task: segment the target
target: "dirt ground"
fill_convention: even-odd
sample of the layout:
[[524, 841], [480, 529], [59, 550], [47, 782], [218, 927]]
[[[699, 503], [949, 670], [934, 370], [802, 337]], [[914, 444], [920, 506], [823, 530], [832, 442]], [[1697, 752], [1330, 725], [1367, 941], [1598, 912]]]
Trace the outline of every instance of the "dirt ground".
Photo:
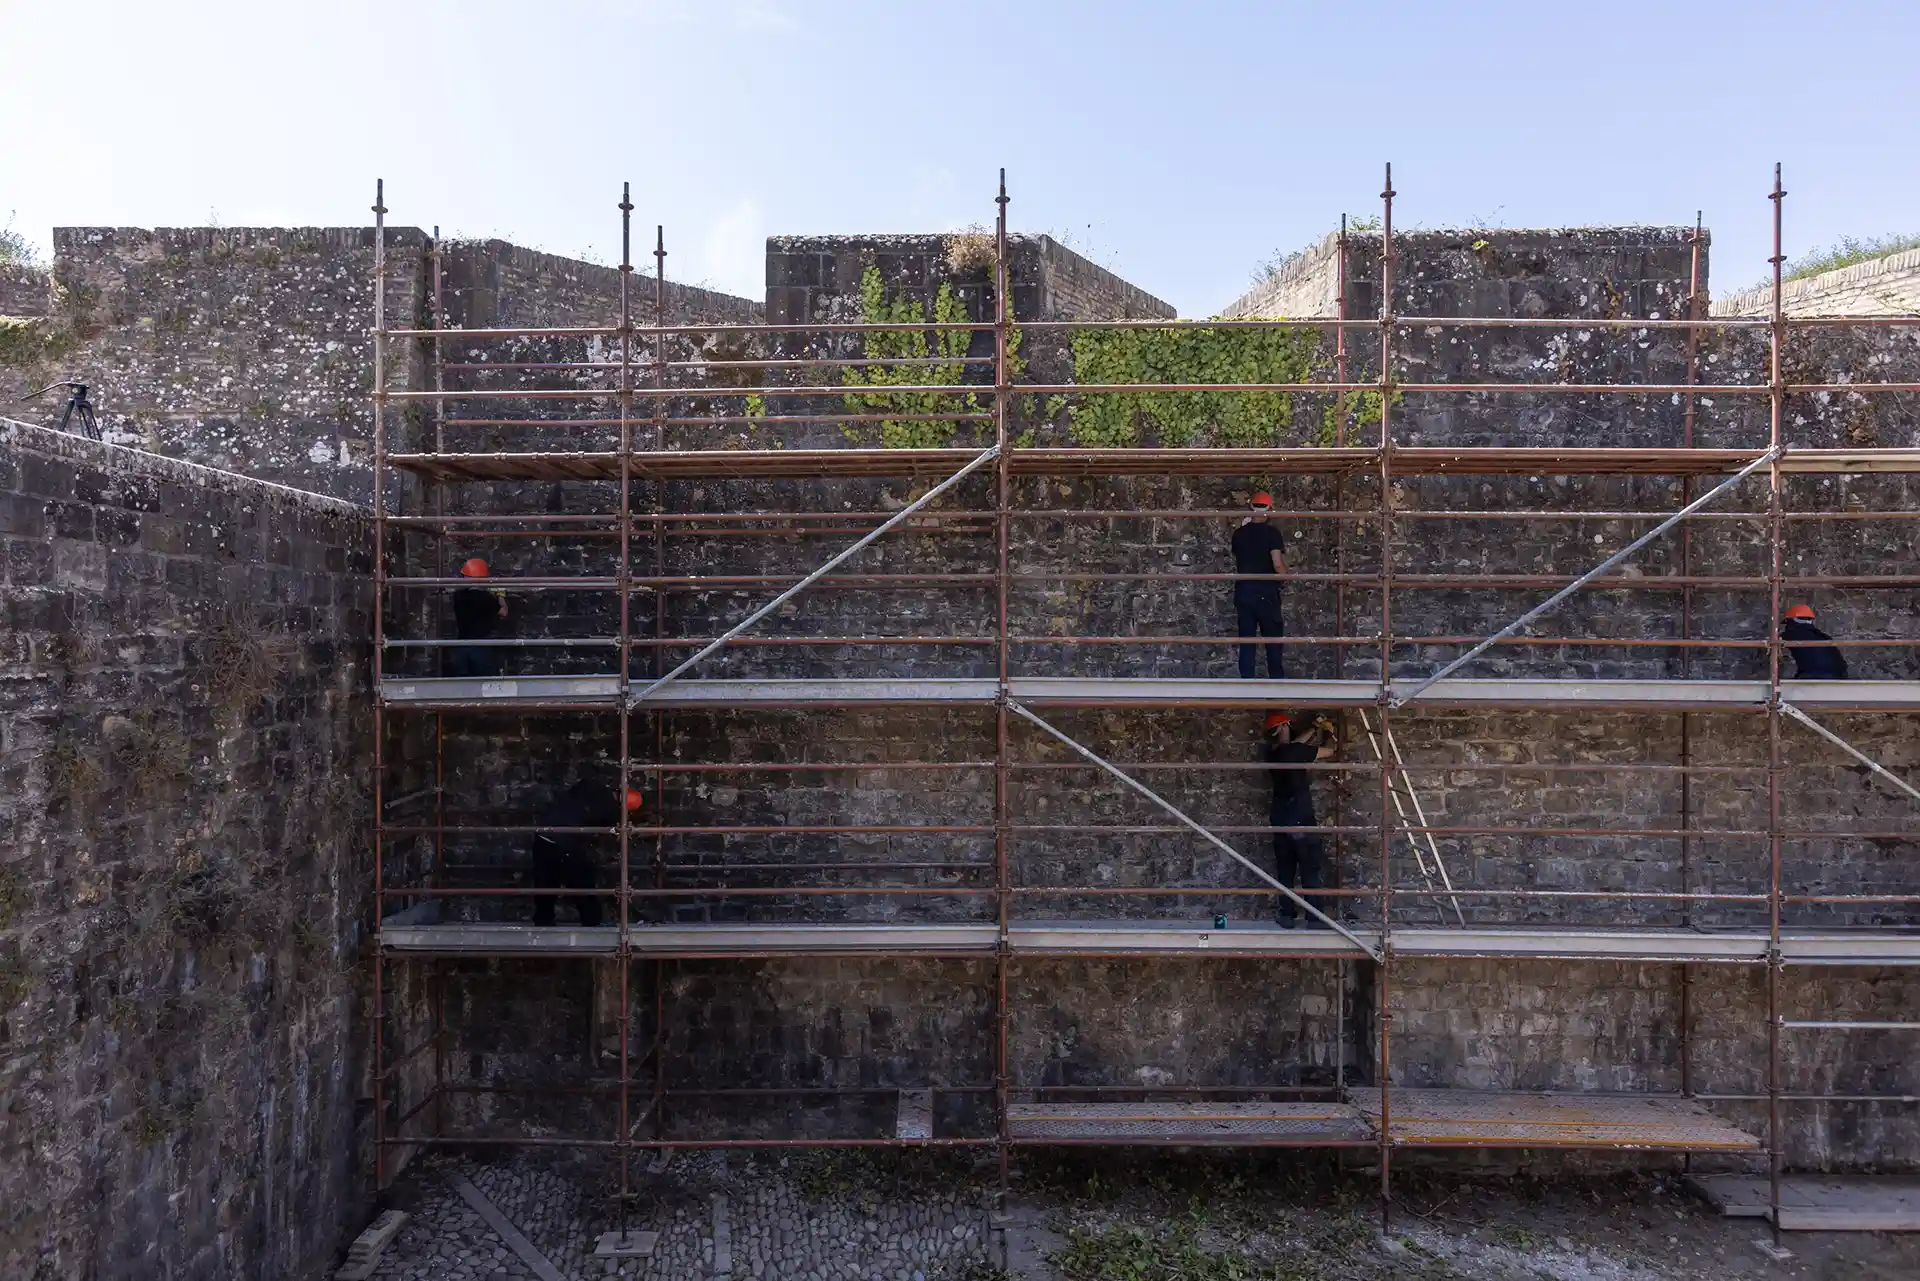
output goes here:
[[1022, 1205], [1034, 1207], [1050, 1275], [1077, 1281], [1116, 1279], [1222, 1281], [1453, 1281], [1716, 1281], [1720, 1278], [1803, 1278], [1809, 1281], [1909, 1281], [1920, 1278], [1920, 1234], [1788, 1233], [1781, 1240], [1793, 1258], [1775, 1261], [1754, 1243], [1772, 1238], [1763, 1220], [1726, 1218], [1687, 1188], [1679, 1171], [1536, 1175], [1435, 1169], [1396, 1173], [1391, 1224], [1383, 1234], [1375, 1178], [1363, 1172], [1341, 1174], [1322, 1162], [1290, 1156], [1273, 1159], [1172, 1155], [1156, 1158], [1104, 1155], [1098, 1159], [1029, 1163]]

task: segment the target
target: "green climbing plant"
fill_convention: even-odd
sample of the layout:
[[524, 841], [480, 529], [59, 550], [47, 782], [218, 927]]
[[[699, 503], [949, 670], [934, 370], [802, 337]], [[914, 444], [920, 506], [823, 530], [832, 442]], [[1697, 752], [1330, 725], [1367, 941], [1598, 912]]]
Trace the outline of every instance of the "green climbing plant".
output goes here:
[[[1312, 381], [1325, 365], [1321, 336], [1312, 328], [1224, 328], [1196, 321], [1159, 328], [1078, 331], [1072, 339], [1075, 381], [1084, 384], [1274, 384]], [[1295, 436], [1295, 392], [1143, 391], [1073, 397], [1068, 405], [1070, 431], [1076, 442], [1089, 447], [1128, 447], [1147, 437], [1161, 446], [1178, 447], [1199, 443], [1244, 447], [1271, 445]], [[1330, 405], [1311, 443], [1332, 443], [1338, 411]], [[1366, 411], [1358, 397], [1348, 397], [1348, 414]]]
[[[946, 446], [953, 440], [958, 425], [952, 421], [918, 421], [906, 416], [979, 411], [977, 397], [936, 391], [866, 391], [845, 393], [842, 398], [849, 413], [902, 415], [872, 423], [848, 424], [846, 434], [855, 441], [868, 444], [875, 438], [885, 448], [922, 448]], [[867, 324], [963, 324], [970, 319], [965, 305], [947, 282], [939, 284], [929, 313], [923, 301], [912, 297], [888, 297], [879, 269], [868, 266], [861, 278], [862, 316]], [[864, 355], [871, 360], [924, 359], [929, 357], [964, 358], [972, 336], [968, 330], [909, 330], [865, 334]], [[867, 387], [957, 386], [963, 381], [964, 365], [866, 364], [845, 367], [843, 385]]]

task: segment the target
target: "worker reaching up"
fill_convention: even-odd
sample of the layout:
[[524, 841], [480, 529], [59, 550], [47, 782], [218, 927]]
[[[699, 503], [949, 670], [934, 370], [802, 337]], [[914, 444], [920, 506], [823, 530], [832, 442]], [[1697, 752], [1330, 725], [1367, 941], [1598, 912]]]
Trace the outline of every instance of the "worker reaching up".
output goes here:
[[1799, 603], [1788, 607], [1781, 628], [1781, 635], [1794, 661], [1794, 678], [1805, 680], [1840, 680], [1848, 678], [1847, 664], [1839, 648], [1831, 644], [1809, 644], [1803, 642], [1828, 642], [1832, 639], [1815, 624], [1815, 611], [1810, 605]]
[[[1231, 549], [1235, 564], [1234, 604], [1237, 616], [1237, 635], [1244, 639], [1258, 635], [1277, 638], [1285, 635], [1281, 610], [1281, 585], [1273, 576], [1287, 573], [1284, 540], [1279, 530], [1270, 521], [1272, 498], [1266, 491], [1255, 492], [1250, 502], [1251, 514], [1232, 535]], [[1239, 675], [1247, 680], [1256, 676], [1256, 646], [1245, 642], [1239, 646]], [[1283, 645], [1267, 644], [1267, 676], [1275, 680], [1284, 678]]]
[[[452, 602], [456, 638], [463, 640], [492, 639], [498, 626], [508, 616], [504, 593], [475, 586], [464, 586], [454, 590]], [[454, 677], [489, 677], [499, 675], [502, 669], [502, 650], [489, 646], [457, 646], [449, 649], [446, 675]], [[487, 579], [490, 571], [486, 560], [477, 557], [467, 560], [461, 567], [461, 577], [469, 579]]]
[[[1273, 827], [1311, 827], [1317, 825], [1311, 790], [1311, 771], [1301, 767], [1334, 754], [1334, 728], [1330, 718], [1299, 713], [1293, 718], [1278, 710], [1267, 716], [1265, 757], [1270, 766], [1272, 792], [1269, 825]], [[1312, 890], [1323, 888], [1327, 872], [1323, 844], [1318, 833], [1276, 832], [1272, 834], [1276, 879], [1290, 888]], [[1275, 917], [1282, 928], [1294, 928], [1299, 909], [1293, 900], [1282, 895]], [[1308, 893], [1301, 896], [1318, 910], [1331, 916], [1335, 910], [1330, 900]], [[1306, 926], [1324, 928], [1324, 923], [1309, 915]]]

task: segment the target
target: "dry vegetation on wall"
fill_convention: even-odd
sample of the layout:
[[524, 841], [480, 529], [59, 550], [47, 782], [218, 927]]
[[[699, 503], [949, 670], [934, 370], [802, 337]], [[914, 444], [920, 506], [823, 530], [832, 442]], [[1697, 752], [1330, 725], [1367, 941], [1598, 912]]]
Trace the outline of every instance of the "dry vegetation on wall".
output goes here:
[[[1833, 244], [1810, 252], [1783, 265], [1782, 280], [1788, 282], [1808, 278], [1920, 247], [1920, 232], [1866, 237], [1843, 236]], [[1773, 282], [1770, 275], [1755, 281], [1751, 288], [1769, 288]]]

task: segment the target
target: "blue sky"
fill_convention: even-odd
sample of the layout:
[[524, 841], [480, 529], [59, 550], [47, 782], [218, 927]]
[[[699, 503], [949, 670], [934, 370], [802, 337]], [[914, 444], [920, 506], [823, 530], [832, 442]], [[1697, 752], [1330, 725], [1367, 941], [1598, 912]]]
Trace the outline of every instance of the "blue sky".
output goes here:
[[1761, 0], [1303, 3], [820, 0], [665, 0], [436, 3], [0, 0], [1, 219], [44, 245], [51, 225], [350, 224], [366, 220], [375, 176], [385, 177], [393, 220], [616, 261], [618, 184], [632, 180], [639, 224], [666, 223], [671, 276], [758, 296], [767, 233], [942, 230], [991, 219], [996, 168], [1008, 168], [1014, 228], [1049, 232], [1193, 315], [1209, 314], [1242, 291], [1261, 260], [1318, 239], [1346, 212], [1374, 212], [1384, 160], [1394, 162], [1398, 221], [1415, 226], [1686, 222], [1701, 208], [1713, 233], [1717, 293], [1765, 274], [1772, 162], [1787, 164], [1789, 254], [1851, 236], [1920, 230], [1920, 172], [1911, 141], [1920, 118], [1920, 4]]

